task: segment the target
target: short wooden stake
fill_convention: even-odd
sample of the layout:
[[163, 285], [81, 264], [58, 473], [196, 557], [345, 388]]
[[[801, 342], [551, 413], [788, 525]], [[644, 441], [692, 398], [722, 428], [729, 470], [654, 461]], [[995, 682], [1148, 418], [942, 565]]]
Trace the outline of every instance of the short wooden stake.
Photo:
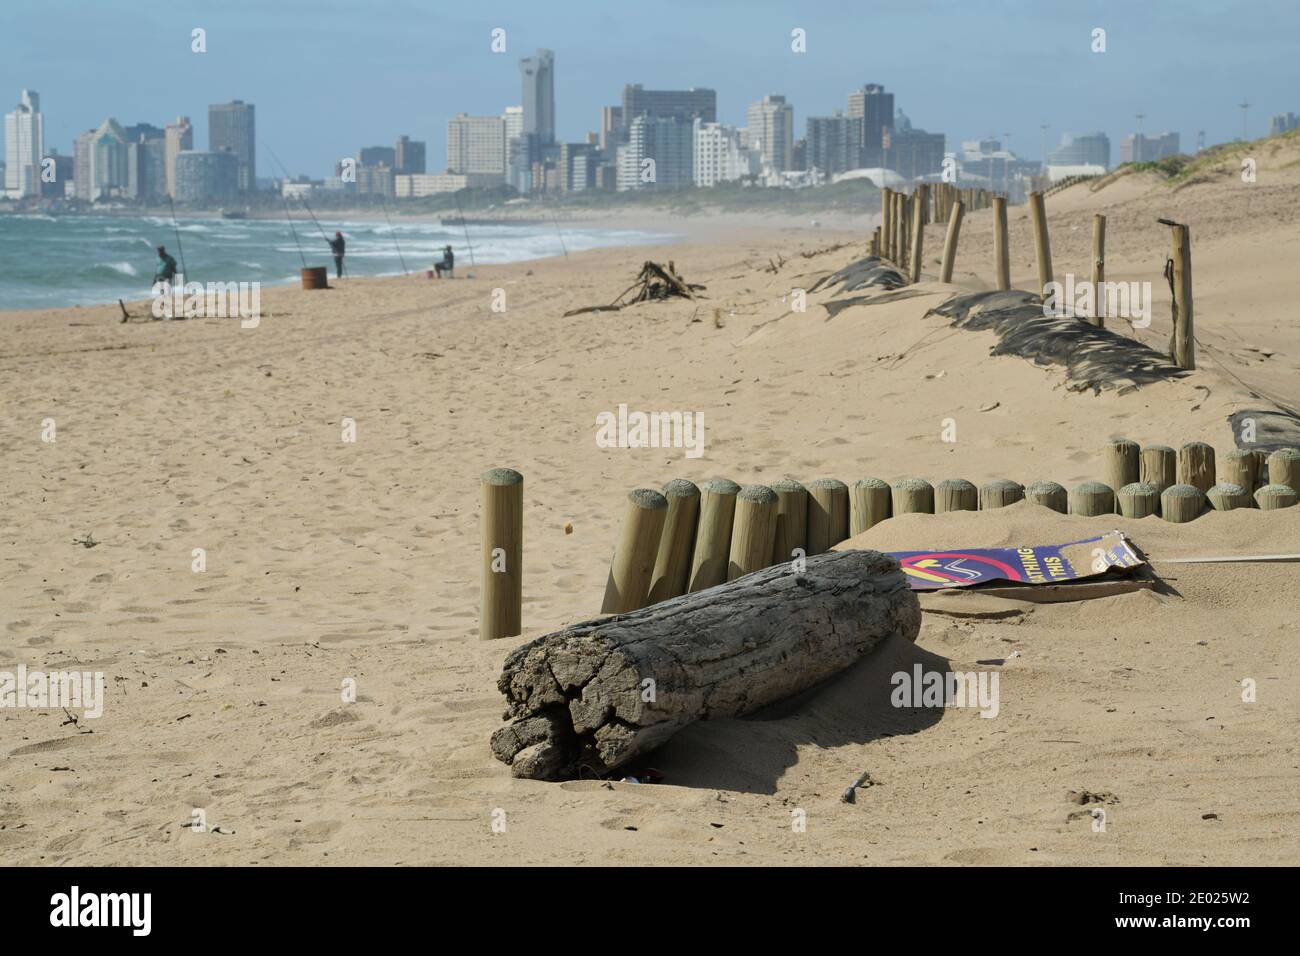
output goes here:
[[950, 214], [948, 218], [948, 224], [944, 247], [940, 281], [946, 283], [951, 283], [961, 224], [965, 209], [964, 205], [959, 202], [952, 205]]
[[1134, 482], [1123, 486], [1116, 493], [1119, 515], [1128, 518], [1142, 518], [1157, 514], [1159, 507], [1159, 492], [1153, 484]]
[[1178, 452], [1178, 483], [1194, 485], [1203, 492], [1207, 492], [1216, 482], [1215, 452], [1213, 447], [1206, 443], [1197, 441], [1184, 444]]
[[1274, 484], [1269, 484], [1257, 490], [1254, 496], [1259, 508], [1263, 510], [1275, 510], [1295, 506], [1300, 497], [1296, 490], [1286, 485]]
[[637, 610], [647, 605], [650, 585], [669, 504], [664, 495], [652, 489], [634, 489], [627, 497], [622, 526], [614, 554], [601, 612], [618, 614]]
[[1250, 493], [1260, 486], [1257, 455], [1252, 450], [1232, 449], [1225, 454], [1219, 464], [1219, 477], [1222, 482], [1239, 485]]
[[775, 544], [778, 497], [775, 491], [765, 485], [749, 485], [737, 494], [727, 576], [728, 581], [770, 566]]
[[1140, 446], [1135, 442], [1122, 438], [1109, 440], [1104, 452], [1106, 482], [1112, 489], [1119, 489], [1129, 484], [1138, 482], [1141, 476], [1140, 463]]
[[1197, 487], [1191, 484], [1179, 483], [1166, 488], [1161, 495], [1161, 511], [1164, 519], [1173, 523], [1185, 523], [1194, 520], [1202, 514], [1206, 505], [1205, 494]]
[[807, 554], [811, 556], [825, 552], [848, 537], [848, 488], [845, 483], [836, 479], [817, 479], [808, 484], [808, 516], [807, 527], [808, 545]]
[[934, 514], [934, 489], [925, 479], [915, 478], [905, 478], [895, 483], [892, 489], [892, 509], [894, 516], [911, 513]]
[[652, 604], [685, 594], [689, 578], [692, 551], [697, 529], [700, 495], [698, 487], [688, 479], [673, 479], [663, 487], [662, 492], [667, 502], [667, 511], [653, 569], [647, 603]]
[[886, 187], [881, 189], [881, 222], [880, 229], [882, 238], [881, 243], [880, 256], [889, 259], [891, 250], [893, 192], [891, 188]]
[[1030, 213], [1032, 222], [1037, 264], [1039, 294], [1045, 296], [1047, 287], [1053, 280], [1053, 273], [1044, 198], [1041, 192], [1031, 192], [1029, 199]]
[[979, 503], [979, 493], [975, 485], [966, 479], [957, 478], [941, 480], [934, 490], [934, 507], [936, 515], [954, 511], [977, 511]]
[[1273, 452], [1268, 458], [1267, 472], [1268, 476], [1268, 483], [1272, 485], [1285, 485], [1300, 493], [1300, 451], [1293, 448], [1284, 448]]
[[1091, 277], [1094, 302], [1091, 323], [1098, 327], [1104, 327], [1105, 297], [1103, 293], [1104, 275], [1106, 216], [1095, 213], [1093, 221], [1092, 248], [1092, 266]]
[[1099, 516], [1115, 513], [1115, 494], [1111, 487], [1100, 482], [1088, 481], [1075, 486], [1069, 493], [1069, 513], [1084, 516]]
[[724, 478], [707, 480], [701, 487], [699, 518], [688, 583], [688, 594], [725, 583], [728, 564], [736, 498], [740, 488], [736, 483]]
[[890, 487], [886, 482], [878, 478], [869, 477], [855, 481], [850, 491], [850, 537], [854, 536], [867, 530], [880, 522], [889, 518], [892, 512]]
[[995, 277], [996, 289], [1004, 291], [1010, 289], [1009, 242], [1006, 201], [1005, 197], [995, 197], [993, 206], [994, 218], [994, 231]]
[[776, 526], [772, 564], [793, 561], [795, 557], [796, 548], [806, 556], [808, 494], [806, 488], [795, 479], [785, 478], [778, 481], [771, 486], [778, 498]]
[[925, 217], [927, 206], [929, 187], [925, 184], [917, 184], [913, 211], [911, 245], [909, 254], [910, 280], [914, 284], [920, 282], [923, 257], [923, 246]]
[[1171, 355], [1174, 364], [1183, 369], [1195, 369], [1194, 317], [1189, 226], [1176, 224], [1171, 227], [1172, 239], [1173, 281], [1175, 316], [1174, 333], [1172, 341]]
[[1043, 480], [1034, 482], [1026, 488], [1025, 497], [1030, 503], [1049, 508], [1054, 511], [1064, 514], [1068, 512], [1068, 491], [1057, 482]]
[[1172, 447], [1161, 445], [1151, 445], [1143, 447], [1140, 457], [1140, 482], [1154, 485], [1160, 493], [1176, 483], [1176, 453]]
[[481, 564], [481, 580], [480, 639], [493, 639], [521, 635], [523, 488], [523, 478], [519, 472], [506, 468], [494, 468], [482, 474], [480, 485]]
[[1207, 499], [1215, 511], [1228, 511], [1243, 508], [1250, 508], [1254, 502], [1251, 492], [1241, 485], [1234, 483], [1220, 482], [1211, 487], [1207, 493]]
[[980, 489], [979, 496], [980, 510], [991, 510], [1004, 507], [1017, 502], [1024, 500], [1025, 494], [1024, 486], [1014, 481], [1006, 479], [995, 479], [983, 485]]

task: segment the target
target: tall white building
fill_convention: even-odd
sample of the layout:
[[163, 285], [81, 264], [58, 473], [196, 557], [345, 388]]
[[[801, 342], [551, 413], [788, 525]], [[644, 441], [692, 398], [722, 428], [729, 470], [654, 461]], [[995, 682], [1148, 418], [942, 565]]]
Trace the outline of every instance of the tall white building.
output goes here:
[[507, 143], [511, 140], [516, 139], [522, 134], [524, 123], [523, 106], [511, 106], [506, 108], [501, 118], [505, 124], [505, 135]]
[[772, 94], [749, 106], [747, 113], [747, 122], [750, 145], [759, 150], [764, 165], [774, 171], [784, 171], [793, 168], [793, 107], [786, 102], [784, 95]]
[[494, 174], [504, 177], [506, 170], [507, 121], [504, 116], [476, 117], [461, 113], [448, 120], [447, 155], [447, 168], [449, 172], [461, 174]]
[[617, 148], [618, 163], [616, 187], [619, 191], [642, 189], [669, 189], [690, 186], [693, 181], [694, 124], [682, 118], [640, 115], [633, 120], [628, 129], [628, 143]]
[[176, 160], [181, 152], [193, 150], [193, 127], [188, 117], [178, 116], [174, 123], [168, 123], [165, 128], [165, 167], [166, 191], [168, 196], [176, 197]]
[[694, 170], [693, 181], [697, 187], [711, 187], [723, 182], [732, 181], [759, 171], [758, 155], [745, 145], [743, 131], [729, 125], [696, 119], [693, 126], [694, 138]]
[[11, 200], [39, 195], [41, 188], [41, 163], [44, 151], [43, 132], [43, 117], [40, 110], [38, 93], [24, 89], [19, 103], [13, 111], [5, 115], [5, 161], [4, 192]]

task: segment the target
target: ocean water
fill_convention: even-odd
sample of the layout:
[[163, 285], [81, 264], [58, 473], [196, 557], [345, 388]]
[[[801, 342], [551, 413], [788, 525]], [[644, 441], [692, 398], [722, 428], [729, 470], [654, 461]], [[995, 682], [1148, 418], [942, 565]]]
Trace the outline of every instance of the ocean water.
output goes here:
[[[322, 232], [310, 218], [294, 219], [297, 239], [286, 220], [224, 220], [144, 216], [0, 215], [0, 310], [45, 308], [107, 303], [148, 297], [157, 259], [155, 248], [163, 244], [185, 269], [186, 282], [261, 282], [264, 286], [298, 282], [304, 258], [308, 266], [328, 266], [333, 278], [334, 263]], [[458, 275], [473, 267], [464, 229], [428, 222], [354, 220], [318, 217], [326, 236], [342, 230], [347, 243], [345, 275], [365, 276], [402, 275], [403, 269], [424, 273], [449, 243], [454, 250]], [[654, 244], [672, 240], [672, 235], [639, 230], [594, 228], [564, 224], [468, 226], [475, 265], [515, 262], [610, 246]]]

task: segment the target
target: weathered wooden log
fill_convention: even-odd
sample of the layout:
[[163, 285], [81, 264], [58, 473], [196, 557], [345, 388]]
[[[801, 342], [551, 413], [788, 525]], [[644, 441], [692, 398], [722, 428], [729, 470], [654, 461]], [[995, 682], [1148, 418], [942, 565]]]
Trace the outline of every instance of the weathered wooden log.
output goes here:
[[1086, 481], [1074, 487], [1069, 494], [1069, 513], [1086, 516], [1097, 516], [1115, 513], [1115, 497], [1113, 489], [1104, 483], [1092, 481]]
[[1259, 477], [1259, 459], [1255, 452], [1250, 450], [1232, 449], [1219, 460], [1219, 482], [1239, 485], [1248, 492], [1252, 492], [1260, 486]]
[[1293, 448], [1284, 448], [1273, 452], [1267, 459], [1267, 472], [1268, 484], [1275, 485], [1285, 485], [1300, 493], [1300, 451]]
[[523, 490], [523, 479], [520, 473], [508, 468], [493, 468], [482, 475], [480, 480], [481, 522], [481, 587], [480, 638], [487, 640], [521, 634]]
[[630, 614], [578, 623], [525, 644], [507, 656], [497, 686], [507, 699], [506, 725], [492, 735], [491, 750], [518, 777], [553, 780], [604, 774], [659, 746], [695, 720], [744, 715], [804, 691], [844, 669], [891, 635], [914, 641], [920, 626], [920, 607], [895, 559], [874, 551], [846, 550], [810, 557], [799, 572], [788, 561], [707, 590], [678, 597]]
[[1177, 458], [1177, 469], [1178, 483], [1193, 485], [1203, 492], [1207, 492], [1216, 482], [1215, 452], [1213, 447], [1206, 442], [1194, 441], [1181, 446]]
[[979, 502], [978, 491], [975, 485], [966, 479], [943, 479], [934, 489], [934, 503], [936, 515], [954, 511], [977, 511]]
[[652, 576], [668, 509], [667, 498], [652, 489], [635, 489], [627, 495], [622, 526], [612, 561], [601, 609], [602, 613], [624, 613], [647, 606]]
[[1140, 447], [1137, 443], [1124, 438], [1115, 438], [1107, 443], [1104, 453], [1106, 482], [1112, 489], [1120, 489], [1130, 484], [1139, 482], [1140, 474]]
[[1176, 453], [1172, 447], [1161, 445], [1152, 445], [1143, 447], [1140, 457], [1140, 482], [1154, 485], [1160, 493], [1177, 482], [1176, 471]]
[[1195, 520], [1206, 510], [1206, 498], [1204, 492], [1193, 484], [1181, 483], [1166, 488], [1161, 495], [1161, 514], [1164, 519], [1172, 523], [1185, 523]]
[[698, 522], [687, 592], [698, 592], [725, 582], [729, 556], [736, 496], [741, 487], [727, 478], [717, 478], [705, 482], [702, 486]]
[[1289, 486], [1278, 484], [1269, 484], [1257, 490], [1254, 495], [1255, 500], [1259, 508], [1263, 510], [1278, 510], [1295, 506], [1300, 498], [1296, 491]]
[[1025, 496], [1025, 488], [1017, 482], [1007, 479], [994, 479], [981, 487], [979, 491], [979, 504], [980, 510], [991, 510], [1007, 506], [1023, 500]]
[[892, 511], [895, 516], [911, 513], [934, 514], [934, 488], [924, 479], [909, 477], [896, 482], [892, 490]]
[[1228, 511], [1243, 508], [1249, 508], [1255, 503], [1251, 492], [1241, 485], [1233, 483], [1218, 482], [1207, 493], [1208, 501], [1215, 511]]
[[1117, 508], [1120, 515], [1127, 518], [1141, 518], [1158, 514], [1160, 494], [1153, 484], [1134, 482], [1125, 485], [1116, 491]]
[[765, 485], [751, 485], [744, 488], [737, 494], [728, 566], [727, 580], [732, 581], [744, 575], [770, 566], [775, 544], [777, 514], [779, 498], [775, 491]]
[[882, 479], [871, 477], [856, 480], [851, 489], [850, 514], [850, 537], [859, 534], [892, 515], [890, 486]]
[[818, 479], [808, 483], [807, 554], [812, 555], [824, 552], [848, 537], [849, 529], [848, 485], [837, 479]]

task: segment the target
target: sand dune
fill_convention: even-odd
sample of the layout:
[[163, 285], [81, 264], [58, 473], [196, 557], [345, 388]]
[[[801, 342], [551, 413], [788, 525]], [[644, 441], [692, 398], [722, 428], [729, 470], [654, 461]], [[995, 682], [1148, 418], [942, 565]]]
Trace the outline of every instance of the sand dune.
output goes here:
[[[1170, 335], [1162, 215], [1192, 224], [1200, 366], [1192, 376], [1123, 393], [1070, 391], [1061, 369], [988, 354], [994, 335], [957, 329], [927, 311], [952, 292], [990, 287], [990, 213], [967, 216], [953, 287], [925, 278], [912, 297], [850, 307], [829, 320], [817, 292], [806, 313], [790, 312], [790, 295], [864, 254], [865, 224], [714, 220], [670, 250], [615, 249], [473, 271], [473, 278], [346, 280], [332, 291], [265, 290], [260, 328], [223, 320], [118, 325], [117, 306], [1, 315], [0, 576], [5, 592], [0, 664], [104, 670], [110, 690], [103, 718], [70, 726], [61, 711], [0, 711], [0, 859], [7, 863], [1188, 863], [1296, 863], [1297, 622], [1290, 594], [1295, 565], [1160, 565], [1168, 556], [1297, 551], [1300, 511], [1211, 515], [1188, 526], [1065, 517], [1026, 504], [990, 513], [893, 518], [854, 542], [881, 549], [1053, 543], [1121, 527], [1150, 558], [1170, 589], [967, 618], [928, 612], [916, 645], [892, 643], [808, 697], [756, 718], [695, 724], [655, 755], [665, 784], [515, 781], [486, 748], [503, 708], [494, 680], [513, 641], [477, 640], [477, 477], [488, 466], [512, 466], [525, 474], [524, 640], [597, 612], [626, 490], [724, 474], [740, 482], [902, 476], [1079, 480], [1098, 478], [1106, 439], [1232, 447], [1227, 415], [1274, 400], [1300, 407], [1300, 346], [1291, 293], [1300, 226], [1283, 216], [1300, 192], [1297, 170], [1280, 168], [1249, 187], [1225, 177], [1176, 191], [1144, 178], [1048, 198], [1057, 271], [1086, 275], [1092, 211], [1108, 212], [1108, 277], [1153, 281], [1154, 323], [1135, 337], [1161, 350]], [[998, 669], [1003, 683], [1001, 716], [889, 707], [889, 676], [920, 661], [928, 668]], [[603, 449], [595, 441], [596, 415], [619, 406], [704, 413], [706, 455], [689, 461], [680, 449]], [[671, 257], [705, 297], [560, 319], [568, 309], [613, 300], [647, 259]], [[1034, 275], [1027, 221], [1012, 215], [1013, 280], [1023, 286]], [[1108, 831], [1093, 833], [1084, 790], [1108, 808]], [[838, 796], [863, 769], [873, 778], [852, 806]], [[938, 226], [927, 229], [927, 272], [941, 245]], [[189, 829], [195, 807], [221, 832]], [[1258, 682], [1257, 702], [1241, 701], [1242, 679]], [[360, 697], [344, 705], [339, 689], [351, 677]], [[492, 312], [493, 289], [505, 289], [507, 312]], [[342, 441], [343, 418], [356, 421], [356, 443]], [[957, 442], [940, 440], [945, 418], [955, 421]], [[40, 440], [45, 418], [56, 423], [57, 441]], [[194, 548], [206, 550], [206, 571], [193, 572]]]

